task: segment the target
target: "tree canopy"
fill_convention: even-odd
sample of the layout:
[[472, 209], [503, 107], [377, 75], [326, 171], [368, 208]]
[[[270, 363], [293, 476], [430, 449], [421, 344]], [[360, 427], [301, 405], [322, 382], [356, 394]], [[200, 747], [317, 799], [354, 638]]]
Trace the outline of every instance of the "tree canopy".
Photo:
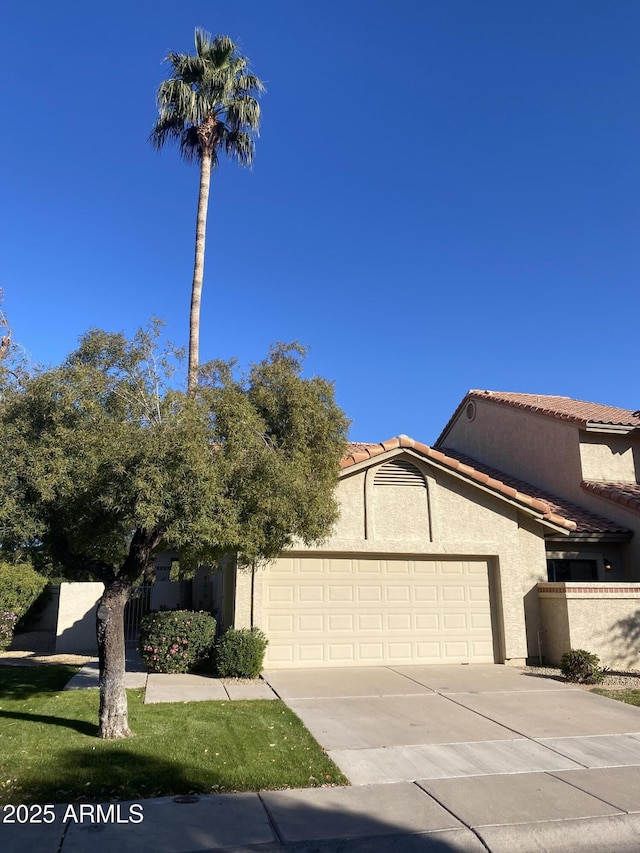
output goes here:
[[177, 142], [183, 157], [188, 161], [201, 161], [206, 154], [212, 158], [212, 169], [218, 165], [219, 152], [222, 151], [243, 166], [251, 165], [254, 152], [254, 138], [259, 128], [260, 110], [257, 98], [264, 90], [264, 85], [249, 69], [249, 60], [240, 53], [238, 46], [226, 35], [212, 36], [200, 27], [195, 29], [195, 55], [170, 52], [164, 60], [171, 67], [171, 76], [161, 83], [157, 94], [158, 118], [150, 136], [151, 144], [159, 150], [169, 141]]
[[154, 548], [162, 541], [164, 547], [188, 550], [200, 561], [234, 550], [252, 561], [275, 556], [296, 537], [310, 542], [325, 533], [337, 513], [333, 493], [347, 426], [346, 418], [334, 402], [332, 384], [322, 379], [301, 377], [304, 350], [296, 345], [277, 345], [263, 362], [252, 366], [246, 375], [238, 376], [233, 363], [213, 362], [205, 366], [203, 382], [197, 400], [171, 388], [171, 366], [167, 353], [157, 354], [157, 330], [140, 331], [131, 342], [122, 335], [93, 330], [82, 338], [79, 348], [59, 367], [39, 372], [20, 387], [6, 387], [0, 417], [1, 434], [0, 463], [3, 471], [0, 534], [4, 548], [30, 542], [35, 551], [48, 550], [68, 569], [89, 567], [99, 580], [111, 580], [129, 554], [134, 530]]
[[180, 551], [182, 563], [210, 562], [224, 553], [237, 552], [245, 562], [255, 563], [275, 556], [298, 538], [310, 543], [324, 536], [337, 514], [334, 489], [349, 422], [335, 402], [331, 382], [302, 376], [304, 350], [297, 345], [276, 345], [265, 359], [240, 376], [234, 362], [214, 362], [204, 366], [198, 395], [188, 395], [172, 387], [172, 354], [160, 350], [157, 324], [129, 340], [123, 335], [91, 329], [61, 366], [37, 372], [20, 383], [2, 382], [0, 412], [0, 544], [4, 550], [27, 546], [35, 556], [52, 556], [69, 573], [89, 571], [106, 586], [98, 616], [98, 641], [105, 678], [103, 736], [128, 735], [126, 720], [109, 731], [107, 689], [109, 636], [125, 662], [117, 634], [128, 592], [161, 547]]

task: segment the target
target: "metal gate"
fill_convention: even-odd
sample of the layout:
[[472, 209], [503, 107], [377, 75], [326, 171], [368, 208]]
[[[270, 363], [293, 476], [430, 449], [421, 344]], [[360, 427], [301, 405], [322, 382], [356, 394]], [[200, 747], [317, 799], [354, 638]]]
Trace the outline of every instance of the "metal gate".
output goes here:
[[138, 641], [141, 618], [150, 611], [150, 604], [152, 584], [148, 583], [133, 588], [128, 602], [126, 603], [124, 613], [124, 620], [125, 642], [127, 646], [135, 646]]

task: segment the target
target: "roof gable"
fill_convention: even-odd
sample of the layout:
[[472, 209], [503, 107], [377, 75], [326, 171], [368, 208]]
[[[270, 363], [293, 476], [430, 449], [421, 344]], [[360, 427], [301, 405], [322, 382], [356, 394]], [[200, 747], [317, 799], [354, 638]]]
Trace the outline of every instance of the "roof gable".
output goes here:
[[640, 427], [640, 413], [613, 406], [574, 399], [563, 396], [530, 394], [506, 392], [471, 390], [466, 397], [474, 399], [483, 399], [559, 419], [570, 421], [584, 427], [591, 424], [632, 428]]
[[584, 534], [629, 534], [627, 529], [559, 498], [543, 492], [535, 487], [492, 468], [448, 448], [434, 449], [403, 434], [381, 443], [350, 443], [348, 451], [341, 461], [341, 468], [344, 473], [355, 466], [360, 466], [385, 454], [396, 455], [398, 450], [408, 450], [428, 460], [440, 468], [466, 480], [472, 484], [492, 493], [496, 496], [517, 506], [557, 529]]
[[575, 424], [585, 429], [590, 428], [596, 431], [627, 432], [640, 428], [640, 411], [633, 411], [603, 404], [577, 400], [570, 397], [472, 389], [464, 397], [437, 438], [434, 446], [438, 447], [445, 443], [447, 434], [460, 415], [473, 400], [483, 400], [497, 405], [501, 405]]

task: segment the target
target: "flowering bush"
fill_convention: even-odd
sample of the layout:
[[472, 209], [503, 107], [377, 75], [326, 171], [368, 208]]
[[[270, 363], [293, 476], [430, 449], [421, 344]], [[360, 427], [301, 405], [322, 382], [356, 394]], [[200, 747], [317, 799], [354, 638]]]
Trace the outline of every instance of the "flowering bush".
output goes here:
[[250, 629], [228, 629], [215, 645], [214, 656], [215, 669], [220, 677], [257, 678], [261, 672], [268, 639], [262, 631], [256, 628]]
[[186, 672], [200, 664], [211, 655], [215, 637], [216, 621], [208, 612], [183, 611], [164, 611], [147, 614], [141, 621], [139, 649], [142, 658], [150, 672], [167, 673], [181, 673]]
[[14, 612], [4, 610], [0, 612], [0, 650], [7, 649], [11, 642], [15, 625], [18, 617]]

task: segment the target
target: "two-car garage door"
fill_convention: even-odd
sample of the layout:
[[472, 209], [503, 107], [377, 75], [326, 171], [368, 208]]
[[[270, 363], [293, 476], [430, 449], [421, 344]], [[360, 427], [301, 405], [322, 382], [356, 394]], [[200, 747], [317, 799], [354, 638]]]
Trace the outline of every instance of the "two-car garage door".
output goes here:
[[265, 666], [275, 668], [393, 664], [494, 663], [489, 590], [489, 573], [487, 559], [377, 556], [291, 556], [281, 558], [268, 568], [263, 578], [263, 627], [270, 639]]

